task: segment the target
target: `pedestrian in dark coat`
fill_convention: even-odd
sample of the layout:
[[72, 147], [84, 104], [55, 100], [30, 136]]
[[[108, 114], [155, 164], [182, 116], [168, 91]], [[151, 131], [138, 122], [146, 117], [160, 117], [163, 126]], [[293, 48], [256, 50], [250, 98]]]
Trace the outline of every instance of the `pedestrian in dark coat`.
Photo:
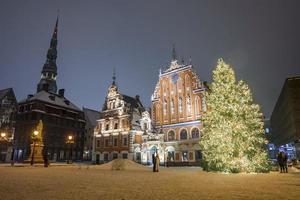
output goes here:
[[155, 154], [152, 154], [152, 158], [153, 168], [153, 172], [156, 172], [156, 159]]
[[277, 157], [277, 161], [279, 165], [280, 169], [280, 173], [282, 173], [284, 171], [283, 162], [283, 153], [282, 152], [278, 152]]
[[282, 152], [283, 167], [283, 172], [288, 173], [288, 166], [287, 165], [288, 157], [286, 153]]

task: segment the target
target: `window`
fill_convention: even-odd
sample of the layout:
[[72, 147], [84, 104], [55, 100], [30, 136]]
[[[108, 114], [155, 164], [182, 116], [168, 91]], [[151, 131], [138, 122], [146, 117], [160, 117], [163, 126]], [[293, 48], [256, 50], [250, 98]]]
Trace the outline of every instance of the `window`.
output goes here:
[[109, 130], [109, 124], [106, 125], [106, 130]]
[[118, 139], [116, 138], [114, 138], [114, 146], [118, 146]]
[[109, 141], [109, 139], [105, 139], [105, 147], [108, 147]]
[[196, 161], [197, 161], [202, 159], [202, 154], [200, 150], [196, 150], [195, 153], [195, 157]]
[[174, 106], [174, 100], [172, 98], [171, 103], [171, 112], [173, 115], [175, 111]]
[[180, 133], [180, 139], [182, 140], [186, 140], [187, 138], [187, 130], [186, 129], [182, 129]]
[[108, 153], [104, 154], [104, 161], [108, 161], [108, 154], [106, 154]]
[[200, 113], [200, 111], [199, 107], [200, 101], [198, 96], [196, 96], [195, 99], [195, 114], [197, 117]]
[[182, 91], [182, 80], [180, 77], [177, 82], [177, 88], [179, 93], [183, 92]]
[[199, 129], [198, 128], [194, 128], [193, 130], [192, 128], [192, 138], [195, 139], [199, 138], [200, 133], [199, 135]]
[[167, 160], [168, 161], [174, 161], [175, 159], [175, 152], [173, 151], [168, 151]]
[[118, 154], [117, 153], [113, 153], [113, 159], [117, 159], [118, 158]]
[[100, 140], [97, 140], [97, 147], [100, 147]]
[[123, 146], [127, 146], [128, 144], [128, 140], [126, 136], [124, 139], [123, 137]]
[[127, 153], [123, 153], [122, 155], [123, 159], [127, 159], [128, 158], [128, 154]]
[[168, 141], [174, 141], [175, 139], [175, 132], [172, 130], [168, 132]]
[[191, 114], [191, 101], [190, 96], [187, 96], [186, 99], [187, 109], [187, 113], [190, 114]]
[[186, 75], [185, 78], [185, 85], [187, 88], [190, 87], [190, 79], [189, 75]]
[[179, 97], [178, 103], [178, 107], [179, 113], [182, 113], [182, 97]]
[[114, 128], [114, 129], [118, 129], [118, 123], [115, 123]]
[[167, 113], [167, 102], [168, 101], [164, 100], [163, 107], [163, 112], [165, 116]]
[[182, 161], [188, 161], [188, 152], [187, 151], [183, 151], [182, 154]]

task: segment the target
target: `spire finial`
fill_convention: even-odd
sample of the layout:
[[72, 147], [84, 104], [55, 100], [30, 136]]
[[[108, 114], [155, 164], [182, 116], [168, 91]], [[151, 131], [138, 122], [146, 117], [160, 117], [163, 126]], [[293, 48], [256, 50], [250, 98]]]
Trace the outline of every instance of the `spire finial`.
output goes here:
[[57, 18], [55, 27], [57, 30], [58, 24], [58, 22], [60, 14], [60, 10], [58, 8], [57, 13]]
[[176, 50], [175, 47], [175, 43], [173, 43], [172, 52], [172, 60], [177, 60]]
[[114, 66], [113, 71], [113, 77], [112, 75], [113, 83], [111, 84], [115, 85], [116, 77], [116, 71]]

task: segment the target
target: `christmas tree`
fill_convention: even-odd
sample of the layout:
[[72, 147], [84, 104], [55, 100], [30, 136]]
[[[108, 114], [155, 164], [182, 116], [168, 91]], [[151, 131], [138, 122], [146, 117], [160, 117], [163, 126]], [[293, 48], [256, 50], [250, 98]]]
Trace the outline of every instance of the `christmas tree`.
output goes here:
[[264, 135], [263, 120], [263, 116], [258, 105], [254, 104], [251, 92], [247, 84], [243, 81], [236, 82], [235, 74], [232, 68], [221, 59], [219, 59], [217, 67], [213, 72], [213, 81], [211, 85], [210, 90], [206, 95], [206, 100], [208, 108], [202, 119], [204, 126], [202, 139], [200, 143], [203, 151], [204, 165], [205, 169], [209, 170], [227, 172], [267, 172], [270, 168], [267, 153], [265, 148], [266, 142]]

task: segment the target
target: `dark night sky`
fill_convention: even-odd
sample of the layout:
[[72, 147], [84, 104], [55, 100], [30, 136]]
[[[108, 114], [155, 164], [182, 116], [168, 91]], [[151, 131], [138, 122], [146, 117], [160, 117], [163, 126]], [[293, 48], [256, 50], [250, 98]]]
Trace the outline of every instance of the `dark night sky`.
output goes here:
[[268, 118], [271, 113], [286, 77], [300, 75], [300, 1], [296, 0], [266, 0], [204, 1], [196, 0], [168, 1], [160, 0], [154, 1], [128, 0], [84, 1], [28, 0], [24, 1], [6, 0], [0, 0], [0, 88], [13, 87], [19, 101], [35, 91], [42, 67], [46, 59], [46, 54], [55, 22], [58, 8], [60, 11], [60, 16], [58, 36], [58, 88], [66, 88], [66, 96], [77, 105], [99, 110], [102, 106], [108, 87], [111, 82], [112, 70], [115, 66], [117, 73], [117, 81], [121, 93], [133, 96], [139, 93], [145, 106], [150, 106], [150, 98], [158, 78], [159, 68], [166, 65], [170, 61], [172, 43], [176, 43], [176, 48], [180, 57], [184, 56], [187, 61], [190, 56], [201, 81], [211, 81], [211, 75], [219, 57], [223, 57], [225, 61], [233, 65], [238, 78], [244, 80], [250, 85], [256, 102], [261, 105], [265, 114]]

